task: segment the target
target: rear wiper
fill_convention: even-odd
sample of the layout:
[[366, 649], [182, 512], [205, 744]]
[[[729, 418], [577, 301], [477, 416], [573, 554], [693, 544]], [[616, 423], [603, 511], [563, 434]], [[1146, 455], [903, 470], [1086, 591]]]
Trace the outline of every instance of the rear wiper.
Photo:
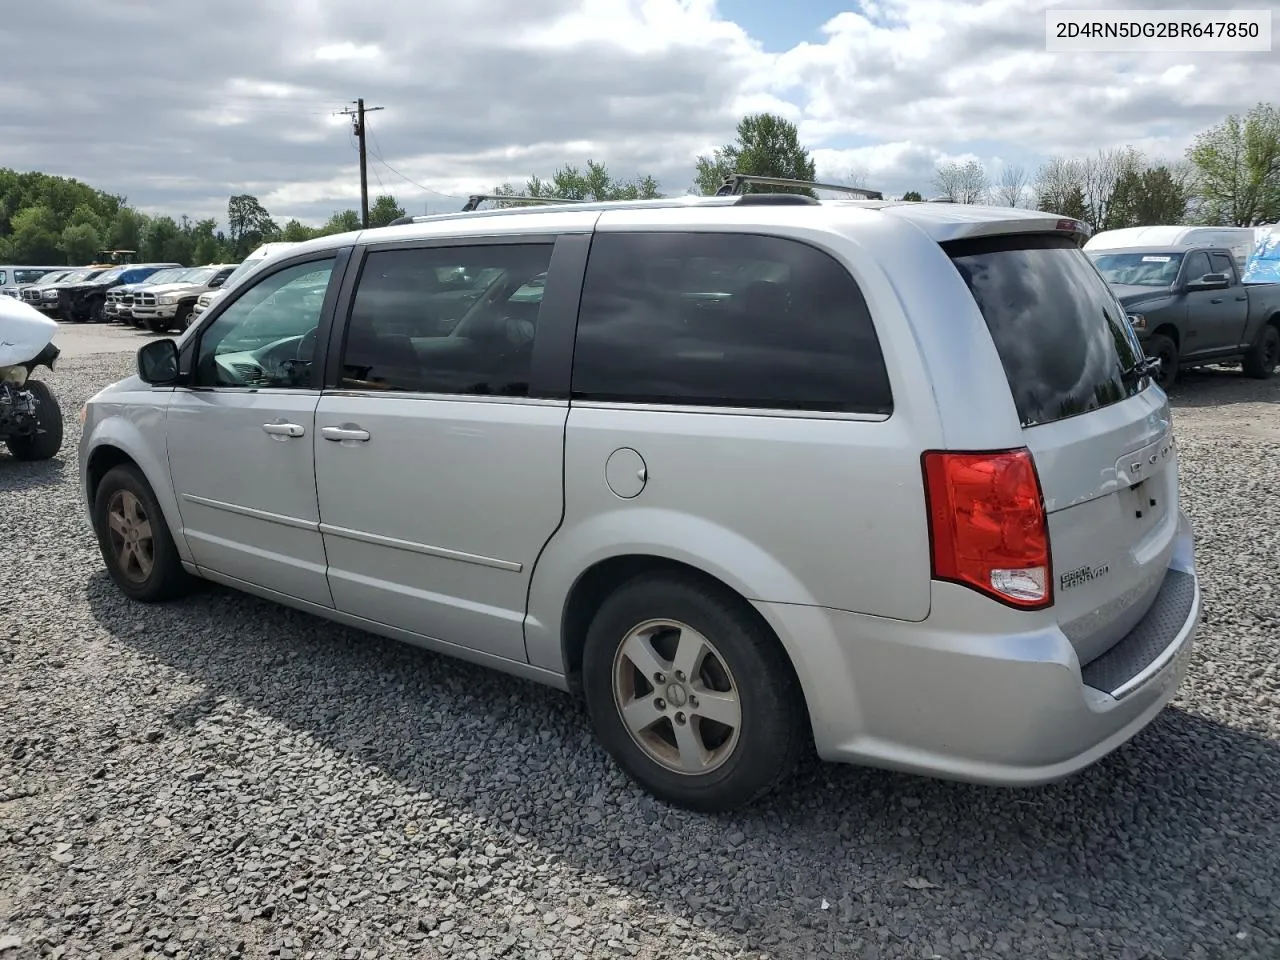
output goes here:
[[1155, 376], [1161, 368], [1161, 360], [1156, 357], [1147, 357], [1143, 356], [1132, 364], [1121, 367], [1121, 375], [1124, 380], [1129, 381], [1147, 376]]

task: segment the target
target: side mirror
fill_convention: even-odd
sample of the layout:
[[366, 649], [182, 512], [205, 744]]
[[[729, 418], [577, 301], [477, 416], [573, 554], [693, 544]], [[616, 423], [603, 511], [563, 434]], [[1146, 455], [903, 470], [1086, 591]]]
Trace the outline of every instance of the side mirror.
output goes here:
[[225, 282], [227, 278], [225, 277], [215, 277], [209, 282], [208, 286], [211, 288], [217, 288], [222, 286]]
[[176, 342], [170, 337], [149, 342], [137, 351], [137, 368], [139, 377], [145, 382], [151, 385], [168, 385], [176, 383], [179, 378], [179, 352]]
[[1229, 286], [1229, 279], [1226, 274], [1218, 273], [1211, 273], [1203, 276], [1197, 280], [1190, 281], [1187, 285], [1188, 290], [1211, 290], [1224, 289]]

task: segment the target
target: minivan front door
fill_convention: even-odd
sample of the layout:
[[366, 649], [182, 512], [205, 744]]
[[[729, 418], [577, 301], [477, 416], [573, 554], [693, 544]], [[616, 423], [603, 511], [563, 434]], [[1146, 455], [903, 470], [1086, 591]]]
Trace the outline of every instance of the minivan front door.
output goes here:
[[[370, 251], [361, 268], [344, 341], [317, 409], [314, 440], [317, 490], [330, 587], [337, 610], [371, 621], [509, 660], [525, 662], [524, 623], [529, 579], [537, 557], [562, 520], [563, 448], [568, 401], [529, 397], [531, 358], [544, 295], [540, 275], [547, 272], [554, 244], [549, 241], [392, 247]], [[446, 333], [431, 300], [439, 291], [438, 277], [459, 274], [489, 277], [472, 307]], [[404, 295], [417, 283], [422, 296]]]
[[201, 332], [195, 345], [191, 388], [177, 388], [168, 409], [167, 436], [170, 471], [181, 514], [184, 536], [196, 563], [205, 570], [287, 596], [331, 607], [315, 486], [312, 438], [319, 388], [312, 382], [309, 362], [335, 263], [333, 256], [284, 266], [248, 286]]

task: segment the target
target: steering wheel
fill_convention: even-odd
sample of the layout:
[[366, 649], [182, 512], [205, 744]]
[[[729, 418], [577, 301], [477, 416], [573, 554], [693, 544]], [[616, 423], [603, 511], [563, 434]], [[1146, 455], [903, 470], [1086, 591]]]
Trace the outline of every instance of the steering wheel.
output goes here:
[[295, 353], [295, 359], [305, 362], [311, 362], [314, 358], [318, 327], [316, 327], [304, 334], [297, 345]]

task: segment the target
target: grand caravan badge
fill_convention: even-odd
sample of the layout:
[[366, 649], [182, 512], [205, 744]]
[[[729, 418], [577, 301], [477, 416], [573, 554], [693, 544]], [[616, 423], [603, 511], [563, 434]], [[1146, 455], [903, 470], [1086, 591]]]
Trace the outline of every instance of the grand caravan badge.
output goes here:
[[1109, 575], [1110, 571], [1108, 563], [1097, 566], [1086, 566], [1065, 572], [1060, 577], [1060, 589], [1066, 591], [1083, 584], [1088, 583]]

